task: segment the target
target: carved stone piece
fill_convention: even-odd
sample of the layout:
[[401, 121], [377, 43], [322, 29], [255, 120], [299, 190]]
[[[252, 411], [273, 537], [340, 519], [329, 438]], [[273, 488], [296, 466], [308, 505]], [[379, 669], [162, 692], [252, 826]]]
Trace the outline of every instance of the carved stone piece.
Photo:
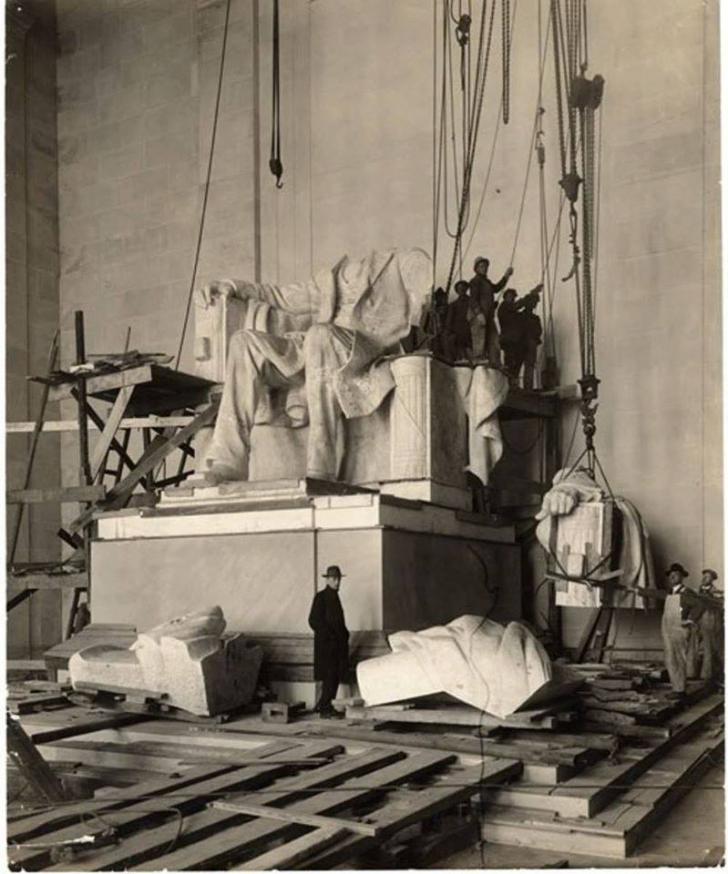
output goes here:
[[581, 682], [566, 669], [552, 664], [542, 645], [526, 627], [517, 622], [511, 622], [506, 626], [478, 616], [464, 615], [444, 626], [437, 626], [418, 632], [398, 632], [388, 637], [392, 653], [362, 662], [357, 666], [357, 678], [361, 695], [368, 707], [440, 692], [444, 692], [502, 719], [525, 705], [531, 706], [567, 693]]
[[138, 635], [136, 642], [127, 650], [110, 644], [97, 644], [75, 653], [69, 660], [69, 673], [74, 688], [81, 690], [97, 689], [126, 693], [131, 696], [143, 696], [197, 715], [214, 715], [235, 709], [249, 702], [254, 693], [262, 660], [262, 649], [247, 646], [243, 634], [222, 637], [226, 625], [221, 608], [217, 606], [176, 618]]

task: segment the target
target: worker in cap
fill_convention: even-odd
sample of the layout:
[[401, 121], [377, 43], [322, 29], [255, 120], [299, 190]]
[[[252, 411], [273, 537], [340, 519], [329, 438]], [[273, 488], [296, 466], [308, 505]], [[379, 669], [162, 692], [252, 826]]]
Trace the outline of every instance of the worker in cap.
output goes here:
[[694, 662], [696, 627], [687, 614], [685, 600], [683, 594], [686, 590], [684, 580], [690, 573], [678, 562], [673, 562], [666, 571], [669, 593], [665, 599], [661, 625], [661, 632], [664, 648], [665, 664], [673, 690], [684, 695], [689, 674], [694, 672]]
[[702, 570], [702, 578], [699, 591], [702, 596], [710, 600], [712, 606], [706, 605], [698, 621], [699, 652], [701, 665], [700, 670], [700, 678], [708, 681], [716, 678], [723, 672], [724, 642], [723, 644], [724, 630], [722, 593], [715, 585], [718, 575], [713, 569], [707, 568]]
[[471, 312], [471, 327], [473, 356], [476, 360], [486, 358], [492, 366], [501, 366], [501, 356], [499, 338], [495, 320], [496, 310], [495, 296], [504, 289], [513, 271], [513, 267], [508, 267], [503, 276], [497, 283], [493, 283], [488, 276], [489, 260], [480, 255], [474, 262], [474, 275], [470, 282]]
[[330, 565], [322, 576], [326, 583], [325, 587], [314, 596], [309, 618], [309, 624], [314, 633], [314, 680], [321, 683], [321, 690], [316, 707], [322, 718], [334, 718], [340, 715], [333, 707], [332, 702], [336, 695], [339, 684], [345, 680], [348, 669], [348, 649], [349, 633], [346, 627], [343, 610], [338, 592], [344, 575], [338, 565]]

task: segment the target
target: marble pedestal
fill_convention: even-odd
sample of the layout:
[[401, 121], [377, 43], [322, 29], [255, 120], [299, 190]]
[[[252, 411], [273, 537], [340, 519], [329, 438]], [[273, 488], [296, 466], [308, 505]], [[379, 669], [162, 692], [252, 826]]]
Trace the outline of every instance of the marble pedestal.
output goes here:
[[351, 631], [419, 629], [448, 622], [462, 614], [487, 614], [498, 621], [521, 617], [521, 558], [512, 527], [488, 527], [474, 514], [373, 492], [316, 496], [305, 482], [253, 484], [161, 503], [157, 508], [108, 514], [100, 519], [92, 546], [92, 616], [95, 623], [131, 623], [141, 630], [209, 602], [221, 604], [230, 630], [249, 634], [310, 633], [307, 614], [326, 566], [339, 563], [346, 575], [339, 593]]

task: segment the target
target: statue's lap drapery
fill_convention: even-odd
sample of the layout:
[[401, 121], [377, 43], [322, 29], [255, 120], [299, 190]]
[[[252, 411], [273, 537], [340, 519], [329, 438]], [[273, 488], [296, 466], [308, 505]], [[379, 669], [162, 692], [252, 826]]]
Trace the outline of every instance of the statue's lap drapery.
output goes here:
[[372, 414], [395, 385], [384, 354], [399, 351], [399, 343], [420, 320], [432, 285], [430, 258], [422, 250], [374, 252], [362, 260], [352, 260], [345, 256], [332, 269], [321, 271], [311, 281], [281, 286], [230, 280], [216, 285], [261, 312], [267, 330], [243, 329], [231, 337], [225, 384], [216, 426], [207, 456], [211, 479], [247, 479], [252, 426], [263, 423], [295, 427], [309, 425], [307, 476], [336, 480], [343, 452], [342, 419]]

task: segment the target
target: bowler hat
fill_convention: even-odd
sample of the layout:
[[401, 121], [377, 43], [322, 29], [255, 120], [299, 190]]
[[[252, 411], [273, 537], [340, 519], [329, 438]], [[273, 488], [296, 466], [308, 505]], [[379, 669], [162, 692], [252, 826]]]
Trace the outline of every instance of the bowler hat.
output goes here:
[[689, 573], [679, 562], [675, 562], [670, 565], [665, 574], [668, 575], [672, 572], [675, 571], [679, 573], [684, 577], [688, 577]]
[[327, 567], [326, 572], [321, 577], [326, 578], [335, 577], [340, 578], [345, 576], [338, 565], [331, 565]]
[[711, 578], [711, 580], [716, 580], [718, 579], [718, 575], [716, 571], [708, 568], [709, 569], [703, 569], [701, 573], [704, 575], [708, 574]]

